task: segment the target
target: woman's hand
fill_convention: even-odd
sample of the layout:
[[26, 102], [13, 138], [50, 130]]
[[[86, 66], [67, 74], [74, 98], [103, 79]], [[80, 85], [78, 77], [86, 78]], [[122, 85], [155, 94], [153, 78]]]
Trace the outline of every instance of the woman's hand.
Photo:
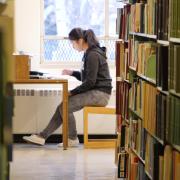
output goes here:
[[72, 70], [65, 69], [62, 71], [62, 75], [70, 75], [71, 76], [73, 72]]

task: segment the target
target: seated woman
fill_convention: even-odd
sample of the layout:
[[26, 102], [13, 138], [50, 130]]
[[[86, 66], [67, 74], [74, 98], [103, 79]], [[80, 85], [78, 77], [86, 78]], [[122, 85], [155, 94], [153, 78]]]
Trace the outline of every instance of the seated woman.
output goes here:
[[[111, 82], [112, 80], [110, 76], [108, 65], [106, 59], [106, 51], [105, 47], [100, 47], [99, 43], [93, 31], [89, 29], [90, 30], [84, 30], [80, 28], [73, 28], [69, 34], [69, 39], [72, 44], [74, 49], [80, 52], [83, 51], [84, 55], [82, 60], [83, 64], [81, 71], [63, 70], [62, 74], [67, 75], [73, 76], [82, 81], [82, 84], [69, 92], [68, 117], [69, 132], [68, 145], [70, 147], [79, 145], [79, 141], [77, 135], [76, 124], [75, 119], [73, 113], [80, 110], [86, 106], [106, 106], [110, 97], [112, 88]], [[62, 122], [62, 102], [57, 108], [49, 123], [45, 129], [40, 133], [36, 135], [26, 136], [23, 137], [24, 140], [34, 144], [44, 145], [46, 140], [55, 130], [61, 126]]]

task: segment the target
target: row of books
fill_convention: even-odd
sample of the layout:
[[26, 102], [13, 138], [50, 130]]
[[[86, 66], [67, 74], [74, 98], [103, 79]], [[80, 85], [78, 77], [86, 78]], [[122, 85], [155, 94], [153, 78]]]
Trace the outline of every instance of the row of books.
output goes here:
[[144, 164], [141, 162], [135, 154], [131, 153], [130, 156], [131, 157], [130, 162], [130, 169], [131, 169], [129, 177], [131, 177], [128, 179], [133, 180], [149, 180], [149, 177], [146, 175], [145, 170]]
[[166, 127], [166, 137], [167, 141], [171, 143], [172, 144], [180, 146], [180, 98], [174, 96], [170, 96], [168, 99], [168, 115], [167, 120], [168, 118], [166, 125], [167, 129]]
[[179, 82], [180, 73], [179, 68], [180, 70], [180, 60], [179, 62], [180, 56], [180, 45], [175, 44], [171, 44], [169, 50], [169, 60], [168, 65], [169, 63], [169, 68], [168, 73], [169, 71], [168, 77], [169, 89], [172, 89], [176, 91], [176, 93], [180, 93], [180, 80]]
[[160, 144], [157, 142], [156, 141], [153, 137], [148, 134], [147, 135], [146, 143], [145, 154], [145, 171], [149, 173], [148, 174], [153, 178], [151, 179], [159, 179], [156, 177], [159, 172], [158, 166], [159, 156], [162, 155], [163, 157], [163, 149], [164, 147]]
[[147, 134], [143, 126], [143, 121], [141, 119], [137, 119], [133, 118], [136, 120], [132, 120], [130, 123], [130, 132], [131, 130], [130, 139], [130, 147], [134, 150], [135, 150], [138, 155], [144, 160], [145, 158], [145, 150], [146, 134]]
[[162, 173], [161, 179], [164, 180], [162, 179], [171, 180], [179, 180], [180, 178], [180, 170], [179, 172], [180, 164], [180, 153], [177, 151], [173, 150], [173, 148], [171, 146], [167, 145], [166, 147], [165, 145], [164, 152], [164, 156], [160, 156], [159, 161], [160, 168]]
[[180, 38], [180, 31], [179, 14], [180, 16], [178, 9], [180, 5], [178, 0], [147, 0], [149, 1], [143, 0], [142, 1], [136, 0], [132, 0], [128, 2], [132, 4], [131, 5], [127, 4], [124, 8], [120, 8], [118, 9], [117, 18], [117, 25], [116, 30], [118, 35], [119, 33], [119, 38], [127, 40], [128, 38], [128, 31], [135, 32], [149, 34], [156, 34], [158, 39], [163, 40], [168, 40], [169, 36], [169, 28], [170, 30], [170, 37]]
[[156, 180], [179, 180], [180, 178], [180, 173], [179, 169], [180, 165], [180, 153], [179, 153], [171, 148], [171, 146], [165, 146], [165, 148], [154, 142], [152, 141], [154, 140], [149, 137], [148, 136], [148, 140], [150, 144], [147, 144], [147, 148], [150, 148], [147, 152], [149, 156], [147, 156], [148, 160], [144, 168], [144, 165], [134, 153], [130, 153], [130, 170], [131, 168], [130, 175], [130, 180], [149, 180], [151, 175], [151, 179]]
[[151, 79], [152, 80], [158, 84], [156, 85], [162, 88], [162, 90], [166, 91], [171, 89], [175, 90], [176, 93], [180, 93], [180, 82], [178, 77], [180, 76], [180, 61], [178, 60], [180, 57], [180, 45], [175, 44], [171, 44], [170, 47], [166, 46], [159, 46], [153, 42], [147, 42], [130, 39], [129, 43], [129, 47], [127, 47], [127, 44], [121, 41], [117, 42], [116, 45], [116, 66], [117, 70], [116, 72], [116, 76], [128, 80], [129, 78], [129, 68], [131, 68], [137, 71], [137, 73]]
[[117, 70], [116, 73], [116, 77], [122, 77], [124, 79], [129, 79], [128, 74], [129, 61], [128, 54], [128, 48], [126, 43], [122, 41], [117, 41], [116, 44], [116, 50], [115, 48], [116, 54], [116, 66]]
[[117, 16], [116, 31], [117, 35], [118, 33], [119, 39], [121, 39], [127, 40], [128, 39], [129, 29], [129, 23], [130, 7], [132, 7], [128, 4], [123, 7], [125, 8], [118, 8], [117, 11]]
[[[127, 139], [125, 141], [121, 139], [120, 147], [121, 151], [118, 155], [118, 178], [125, 178], [130, 177], [131, 180], [149, 179], [149, 175], [151, 179], [160, 180], [165, 180], [164, 176], [169, 180], [178, 180], [180, 174], [178, 170], [180, 163], [180, 153], [172, 149], [172, 147], [167, 145], [164, 149], [164, 146], [157, 141], [142, 127], [140, 127], [142, 124], [141, 120], [133, 120], [130, 129], [124, 126], [122, 132], [122, 133], [128, 130], [128, 132], [131, 131], [131, 135], [129, 143], [130, 143], [130, 150], [125, 150]], [[140, 154], [142, 150], [144, 155]], [[143, 149], [139, 147], [144, 146]], [[138, 149], [141, 149], [140, 153]], [[143, 159], [144, 160], [140, 160], [140, 158]], [[128, 165], [130, 162], [130, 166]], [[137, 134], [140, 133], [141, 135]], [[127, 169], [130, 168], [130, 172], [129, 169]]]
[[179, 0], [169, 0], [170, 2], [170, 35], [171, 37], [180, 38], [180, 21], [179, 16], [180, 18], [180, 13], [179, 8], [180, 10], [180, 5]]
[[152, 34], [152, 35], [156, 34], [156, 1], [154, 0], [148, 0], [147, 3], [136, 3], [131, 5], [129, 21], [129, 30], [132, 32], [144, 33], [148, 34]]
[[120, 82], [116, 82], [116, 89], [117, 93], [116, 94], [116, 98], [120, 100], [119, 102], [117, 99], [116, 104], [116, 110], [117, 114], [120, 114], [124, 120], [127, 119], [129, 119], [129, 113], [128, 109], [129, 105], [129, 92], [130, 84], [127, 82], [124, 81]]
[[169, 32], [169, 17], [168, 19], [169, 15], [169, 0], [157, 0], [157, 8], [156, 6], [157, 10], [157, 15], [156, 19], [157, 27], [157, 39], [162, 40], [168, 40]]
[[129, 47], [129, 63], [130, 67], [134, 68], [138, 73], [154, 80], [156, 80], [156, 44], [153, 42], [147, 42], [131, 39], [130, 38]]

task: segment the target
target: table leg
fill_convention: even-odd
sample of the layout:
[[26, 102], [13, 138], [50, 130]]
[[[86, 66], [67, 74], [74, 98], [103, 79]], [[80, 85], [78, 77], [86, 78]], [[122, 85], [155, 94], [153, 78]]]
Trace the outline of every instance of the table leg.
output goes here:
[[68, 146], [68, 83], [63, 83], [63, 128], [62, 126], [63, 130], [62, 134], [63, 140], [63, 146], [64, 150], [66, 150]]

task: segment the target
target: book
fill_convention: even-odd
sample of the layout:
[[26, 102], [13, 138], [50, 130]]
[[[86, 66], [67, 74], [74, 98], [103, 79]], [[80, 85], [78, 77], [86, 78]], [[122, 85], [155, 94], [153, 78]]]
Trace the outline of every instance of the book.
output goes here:
[[164, 141], [165, 139], [165, 129], [167, 118], [167, 96], [162, 94], [163, 93], [158, 93], [156, 97], [156, 113], [157, 111], [156, 116], [156, 131], [155, 135], [160, 139]]
[[129, 62], [130, 68], [131, 68], [135, 69], [138, 73], [147, 77], [153, 80], [156, 80], [156, 44], [152, 42], [148, 42], [140, 41], [132, 39], [131, 41], [130, 39], [129, 52]]
[[174, 63], [175, 65], [174, 58], [174, 50], [173, 45], [170, 44], [169, 49], [168, 64], [169, 65], [168, 68], [168, 87], [169, 91], [170, 89], [174, 89]]
[[118, 178], [126, 178], [127, 177], [126, 170], [127, 165], [128, 161], [128, 154], [125, 152], [121, 152], [120, 154], [119, 152], [118, 159]]
[[172, 154], [173, 158], [173, 163], [172, 167], [173, 175], [173, 180], [179, 180], [180, 178], [180, 170], [179, 172], [180, 164], [180, 153], [176, 151], [173, 151], [173, 156]]
[[158, 176], [159, 180], [164, 180], [164, 157], [165, 156], [161, 155], [159, 157], [159, 178]]
[[157, 38], [160, 40], [168, 40], [168, 35], [169, 33], [168, 31], [169, 27], [168, 29], [169, 19], [167, 18], [169, 15], [169, 0], [157, 0], [157, 19], [156, 17], [157, 25]]
[[175, 97], [176, 96], [170, 96], [168, 99], [168, 116], [166, 126], [166, 138], [168, 142], [175, 145], [180, 146], [180, 120], [179, 122], [180, 116], [180, 111], [179, 113], [180, 105], [180, 99]]
[[163, 174], [164, 180], [171, 180], [173, 179], [172, 174], [172, 147], [168, 145], [166, 147], [165, 145], [164, 154], [164, 171], [163, 169], [164, 175]]
[[180, 29], [179, 18], [178, 18], [180, 14], [179, 12], [180, 4], [179, 6], [179, 1], [177, 0], [170, 0], [170, 37], [180, 38]]
[[132, 153], [130, 155], [130, 168], [131, 170], [129, 174], [130, 178], [128, 179], [132, 180], [136, 180], [138, 172], [138, 162], [139, 160], [137, 156]]
[[127, 40], [128, 39], [129, 29], [129, 20], [130, 10], [131, 6], [128, 4], [127, 4], [122, 8], [118, 8], [117, 11], [117, 23], [116, 30], [119, 35], [119, 39]]
[[168, 47], [166, 46], [158, 46], [157, 49], [156, 60], [157, 58], [156, 75], [157, 75], [156, 78], [157, 86], [161, 87], [163, 91], [167, 91], [168, 89], [168, 64], [169, 66], [168, 61], [169, 54], [168, 51]]
[[180, 45], [174, 45], [174, 88], [177, 93], [180, 93], [180, 83], [179, 79], [180, 75], [180, 70], [179, 72], [180, 68], [180, 60], [179, 62], [180, 54]]

